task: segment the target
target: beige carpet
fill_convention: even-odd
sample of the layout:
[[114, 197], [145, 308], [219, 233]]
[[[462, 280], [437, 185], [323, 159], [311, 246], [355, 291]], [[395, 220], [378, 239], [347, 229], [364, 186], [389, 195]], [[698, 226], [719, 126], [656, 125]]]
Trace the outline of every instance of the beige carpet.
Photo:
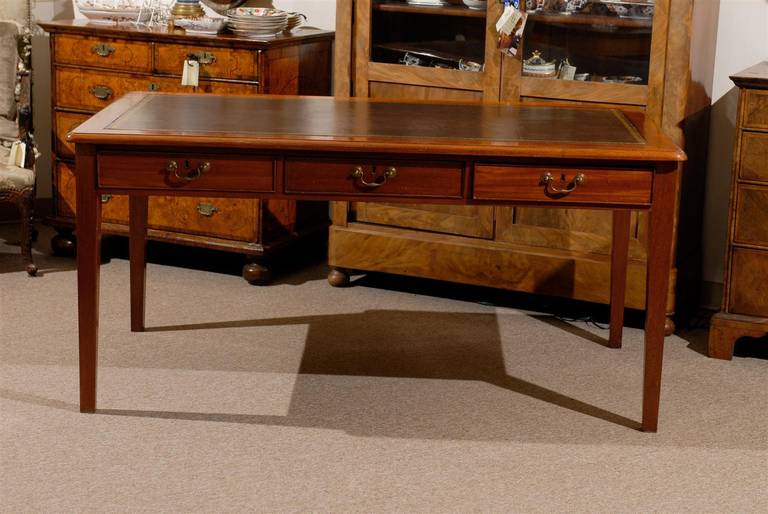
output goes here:
[[[673, 337], [667, 338], [660, 431], [649, 435], [635, 430], [641, 407], [642, 330], [627, 329], [624, 349], [612, 351], [601, 344], [608, 332], [581, 322], [568, 323], [515, 306], [496, 307], [470, 301], [372, 286], [370, 282], [345, 290], [328, 287], [321, 264], [281, 277], [273, 287], [248, 287], [238, 275], [155, 264], [149, 264], [148, 333], [132, 334], [128, 328], [128, 262], [115, 257], [103, 266], [99, 395], [99, 414], [78, 414], [76, 297], [74, 261], [37, 254], [42, 276], [30, 280], [22, 270], [16, 246], [3, 243], [17, 238], [14, 227], [0, 226], [0, 431], [0, 511], [5, 512], [626, 512], [768, 512], [768, 360], [742, 357], [729, 362], [705, 358], [700, 344]], [[37, 250], [45, 252], [51, 233], [43, 230]]]

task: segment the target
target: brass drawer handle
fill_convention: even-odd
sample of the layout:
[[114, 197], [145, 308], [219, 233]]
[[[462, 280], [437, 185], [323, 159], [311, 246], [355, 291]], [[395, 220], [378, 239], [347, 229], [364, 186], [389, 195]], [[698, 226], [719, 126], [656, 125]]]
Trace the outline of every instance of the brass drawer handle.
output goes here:
[[202, 51], [200, 52], [192, 53], [187, 56], [187, 59], [197, 61], [201, 65], [207, 65], [212, 64], [216, 62], [216, 58], [214, 54], [209, 52]]
[[553, 186], [554, 176], [551, 172], [546, 172], [541, 177], [539, 182], [545, 184], [545, 190], [548, 190], [556, 194], [567, 194], [573, 192], [579, 186], [585, 183], [586, 179], [586, 175], [582, 173], [578, 173], [573, 180], [568, 188], [564, 189], [559, 189]]
[[108, 57], [116, 51], [115, 48], [105, 43], [101, 43], [92, 47], [92, 52], [102, 57]]
[[[211, 166], [210, 162], [205, 161], [185, 175], [180, 175], [179, 171], [180, 167], [178, 163], [174, 160], [170, 160], [166, 166], [166, 171], [171, 174], [179, 180], [190, 182], [200, 178], [204, 174], [211, 170]], [[189, 161], [186, 161], [184, 168], [189, 170]]]
[[207, 217], [212, 217], [215, 213], [220, 212], [220, 209], [211, 204], [205, 203], [199, 203], [196, 207], [197, 212], [201, 215]]
[[107, 86], [103, 85], [96, 85], [89, 88], [89, 92], [95, 97], [100, 100], [106, 100], [110, 98], [113, 94], [113, 90]]
[[357, 180], [362, 185], [369, 188], [377, 188], [386, 184], [389, 179], [394, 179], [397, 175], [397, 169], [394, 167], [386, 167], [383, 176], [372, 182], [368, 182], [365, 178], [363, 168], [358, 166], [353, 169], [352, 177]]
[[101, 196], [101, 202], [102, 204], [106, 204], [110, 202], [112, 198], [113, 198], [111, 194], [104, 194], [102, 195]]

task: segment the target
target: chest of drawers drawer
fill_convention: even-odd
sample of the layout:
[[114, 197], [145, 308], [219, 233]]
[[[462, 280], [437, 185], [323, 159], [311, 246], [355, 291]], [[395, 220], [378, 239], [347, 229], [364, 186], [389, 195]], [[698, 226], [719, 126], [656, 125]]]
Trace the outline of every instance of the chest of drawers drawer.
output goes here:
[[768, 186], [758, 186], [746, 184], [737, 184], [735, 224], [733, 240], [737, 243], [762, 246], [768, 251]]
[[473, 198], [482, 201], [507, 201], [534, 202], [538, 200], [560, 199], [565, 203], [613, 204], [617, 203], [632, 204], [640, 206], [650, 204], [653, 176], [651, 170], [629, 169], [586, 169], [536, 166], [495, 165], [480, 164], [475, 166], [473, 190]]
[[285, 163], [285, 193], [359, 195], [372, 194], [397, 197], [452, 198], [462, 198], [464, 167], [461, 163], [431, 161], [409, 161], [327, 160], [323, 159], [309, 160], [296, 160], [288, 159]]
[[[76, 178], [74, 165], [60, 161], [56, 165], [56, 185], [58, 201], [59, 214], [66, 216], [75, 216], [76, 212]], [[128, 224], [128, 197], [119, 195], [102, 195], [102, 219], [107, 222]]]
[[744, 94], [743, 128], [747, 129], [768, 130], [768, 91], [756, 90], [747, 90]]
[[150, 73], [152, 69], [152, 45], [147, 42], [108, 38], [90, 37], [71, 35], [56, 35], [55, 40], [53, 60], [55, 64], [63, 64], [112, 70]]
[[739, 169], [739, 177], [744, 180], [752, 180], [768, 182], [768, 133], [742, 132], [741, 149], [741, 157]]
[[174, 188], [190, 190], [208, 190], [266, 192], [274, 191], [274, 160], [270, 157], [257, 158], [253, 156], [218, 154], [182, 154], [148, 153], [144, 154], [112, 152], [106, 152], [99, 155], [98, 160], [99, 185], [103, 187], [122, 188], [128, 189], [140, 187]]
[[157, 45], [154, 50], [155, 58], [155, 71], [160, 74], [181, 76], [185, 59], [192, 58], [199, 62], [200, 77], [219, 79], [244, 80], [255, 81], [258, 77], [258, 52], [246, 49], [231, 49], [201, 46], [175, 44]]

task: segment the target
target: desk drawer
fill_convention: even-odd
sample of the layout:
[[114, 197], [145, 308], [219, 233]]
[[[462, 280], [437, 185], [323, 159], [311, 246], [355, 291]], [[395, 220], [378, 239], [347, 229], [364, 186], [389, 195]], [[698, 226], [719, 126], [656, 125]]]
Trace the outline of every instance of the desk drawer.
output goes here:
[[255, 81], [258, 77], [258, 52], [251, 50], [242, 50], [217, 47], [169, 44], [155, 46], [155, 67], [157, 73], [178, 76], [182, 75], [184, 62], [189, 56], [194, 55], [200, 64], [200, 77], [211, 78]]
[[208, 190], [250, 192], [274, 192], [274, 162], [273, 158], [239, 154], [228, 155], [224, 154], [125, 153], [117, 152], [105, 152], [98, 155], [99, 186], [132, 189], [165, 189]]
[[397, 196], [435, 198], [462, 198], [464, 169], [463, 163], [436, 161], [399, 161], [331, 160], [317, 159], [309, 161], [288, 159], [285, 163], [285, 193], [305, 193], [355, 195]]
[[[560, 199], [565, 203], [648, 205], [651, 200], [653, 173], [649, 170], [613, 169], [588, 169], [535, 166], [475, 165], [473, 198], [477, 200], [500, 201], [522, 201], [527, 202]], [[543, 177], [548, 174], [551, 178], [551, 182], [546, 184]], [[577, 176], [582, 176], [584, 182], [578, 183]]]
[[54, 47], [54, 63], [93, 67], [118, 71], [151, 72], [152, 55], [150, 43], [118, 39], [63, 35], [56, 35]]

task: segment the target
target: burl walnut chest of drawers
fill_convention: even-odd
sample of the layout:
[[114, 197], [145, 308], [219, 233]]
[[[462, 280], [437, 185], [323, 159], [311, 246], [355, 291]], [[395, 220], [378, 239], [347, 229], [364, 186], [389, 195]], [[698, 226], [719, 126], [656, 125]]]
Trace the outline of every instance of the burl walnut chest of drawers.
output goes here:
[[742, 336], [763, 337], [768, 342], [768, 248], [768, 60], [731, 77], [740, 89], [729, 219], [729, 239], [725, 265], [724, 296], [722, 310], [712, 318], [709, 342], [709, 355], [717, 358], [732, 359], [735, 340]]
[[[58, 230], [51, 244], [56, 253], [69, 253], [74, 250], [76, 174], [74, 164], [74, 149], [65, 136], [90, 116], [129, 91], [191, 92], [232, 95], [282, 94], [329, 95], [331, 91], [331, 51], [334, 32], [312, 29], [302, 29], [264, 41], [237, 38], [231, 35], [193, 36], [160, 29], [137, 28], [130, 24], [98, 25], [76, 20], [40, 24], [51, 36], [53, 119], [53, 171], [54, 213], [49, 222]], [[151, 198], [149, 208], [149, 239], [236, 252], [247, 256], [242, 276], [251, 283], [266, 283], [271, 277], [269, 262], [275, 251], [288, 251], [293, 244], [303, 241], [322, 244], [328, 222], [327, 204], [320, 202], [303, 202], [238, 198], [186, 198], [170, 196]], [[125, 235], [128, 231], [128, 198], [120, 195], [104, 195], [103, 202], [103, 233]], [[196, 88], [180, 85], [184, 62], [187, 58], [199, 61], [200, 81]], [[178, 113], [179, 116], [192, 116], [196, 113]]]

